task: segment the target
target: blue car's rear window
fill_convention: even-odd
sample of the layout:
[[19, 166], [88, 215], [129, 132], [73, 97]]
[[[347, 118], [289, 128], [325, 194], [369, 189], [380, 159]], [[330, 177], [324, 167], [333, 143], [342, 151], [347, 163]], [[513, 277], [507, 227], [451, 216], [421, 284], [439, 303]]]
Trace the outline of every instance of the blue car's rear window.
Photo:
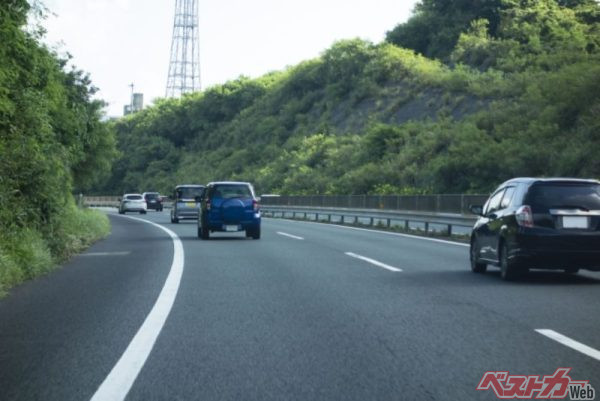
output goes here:
[[252, 198], [253, 195], [250, 189], [247, 185], [222, 184], [222, 185], [215, 186], [212, 192], [212, 198], [221, 198], [225, 199], [234, 198]]

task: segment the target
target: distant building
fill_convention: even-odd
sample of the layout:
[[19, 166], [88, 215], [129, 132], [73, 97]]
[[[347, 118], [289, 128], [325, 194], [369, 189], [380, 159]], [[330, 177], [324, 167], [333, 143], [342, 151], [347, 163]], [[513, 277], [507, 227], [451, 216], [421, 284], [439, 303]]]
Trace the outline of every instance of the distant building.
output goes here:
[[143, 93], [133, 93], [132, 95], [132, 99], [131, 104], [125, 105], [123, 109], [123, 114], [126, 115], [134, 113], [139, 111], [143, 109]]

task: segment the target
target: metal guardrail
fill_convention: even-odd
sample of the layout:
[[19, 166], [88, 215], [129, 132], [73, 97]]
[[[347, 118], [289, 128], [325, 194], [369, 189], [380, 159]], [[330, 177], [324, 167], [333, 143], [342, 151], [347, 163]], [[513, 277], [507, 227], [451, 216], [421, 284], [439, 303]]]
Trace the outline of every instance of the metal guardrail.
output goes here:
[[[83, 205], [89, 207], [111, 207], [118, 208], [120, 204], [119, 197], [117, 196], [83, 196]], [[172, 201], [163, 201], [163, 207], [168, 208], [172, 207]]]
[[421, 212], [450, 213], [469, 215], [469, 204], [484, 204], [489, 195], [455, 194], [445, 194], [443, 195], [337, 195], [273, 196], [266, 196], [261, 199], [261, 204], [267, 206], [294, 206], [317, 207], [362, 209], [395, 210]]
[[448, 236], [455, 234], [469, 234], [478, 217], [470, 215], [447, 213], [400, 211], [396, 210], [364, 209], [340, 208], [320, 208], [296, 206], [275, 206], [262, 204], [261, 209], [265, 216], [309, 220], [343, 224], [347, 223], [354, 224], [358, 223], [370, 226], [381, 226], [387, 228], [400, 227], [406, 230], [421, 230], [425, 232], [438, 232]]

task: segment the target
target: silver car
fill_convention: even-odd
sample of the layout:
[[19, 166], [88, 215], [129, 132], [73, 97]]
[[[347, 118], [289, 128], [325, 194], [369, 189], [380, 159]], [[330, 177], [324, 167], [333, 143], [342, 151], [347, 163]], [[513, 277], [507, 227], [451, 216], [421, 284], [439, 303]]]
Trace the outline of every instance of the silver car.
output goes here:
[[171, 223], [179, 223], [180, 220], [187, 219], [198, 219], [198, 210], [199, 204], [198, 200], [202, 195], [204, 191], [204, 186], [193, 184], [191, 185], [179, 185], [175, 187], [173, 197], [174, 199], [171, 211]]
[[147, 204], [144, 198], [141, 194], [126, 194], [120, 199], [119, 214], [123, 214], [127, 212], [138, 212], [141, 214], [146, 214], [147, 210]]

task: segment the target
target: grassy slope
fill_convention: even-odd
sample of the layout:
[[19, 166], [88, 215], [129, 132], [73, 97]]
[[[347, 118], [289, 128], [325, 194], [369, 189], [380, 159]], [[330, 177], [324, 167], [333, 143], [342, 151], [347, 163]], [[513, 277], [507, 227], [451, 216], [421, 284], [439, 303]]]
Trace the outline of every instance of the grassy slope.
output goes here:
[[39, 231], [31, 228], [15, 228], [12, 232], [0, 232], [0, 296], [5, 295], [10, 288], [24, 281], [46, 273], [74, 254], [81, 251], [94, 242], [110, 233], [110, 224], [106, 215], [97, 211], [86, 209], [80, 209], [71, 204], [61, 212], [59, 218], [64, 221], [59, 230], [54, 232], [50, 240], [44, 238]]
[[95, 241], [108, 235], [110, 231], [110, 224], [106, 215], [95, 210], [83, 209], [70, 205], [61, 212], [59, 218], [63, 220], [63, 224], [58, 231], [54, 232], [51, 240], [45, 239], [38, 230], [27, 228], [15, 228], [12, 232], [0, 232], [0, 296], [5, 295], [8, 289], [20, 283], [50, 271], [62, 262], [74, 254], [80, 252]]

